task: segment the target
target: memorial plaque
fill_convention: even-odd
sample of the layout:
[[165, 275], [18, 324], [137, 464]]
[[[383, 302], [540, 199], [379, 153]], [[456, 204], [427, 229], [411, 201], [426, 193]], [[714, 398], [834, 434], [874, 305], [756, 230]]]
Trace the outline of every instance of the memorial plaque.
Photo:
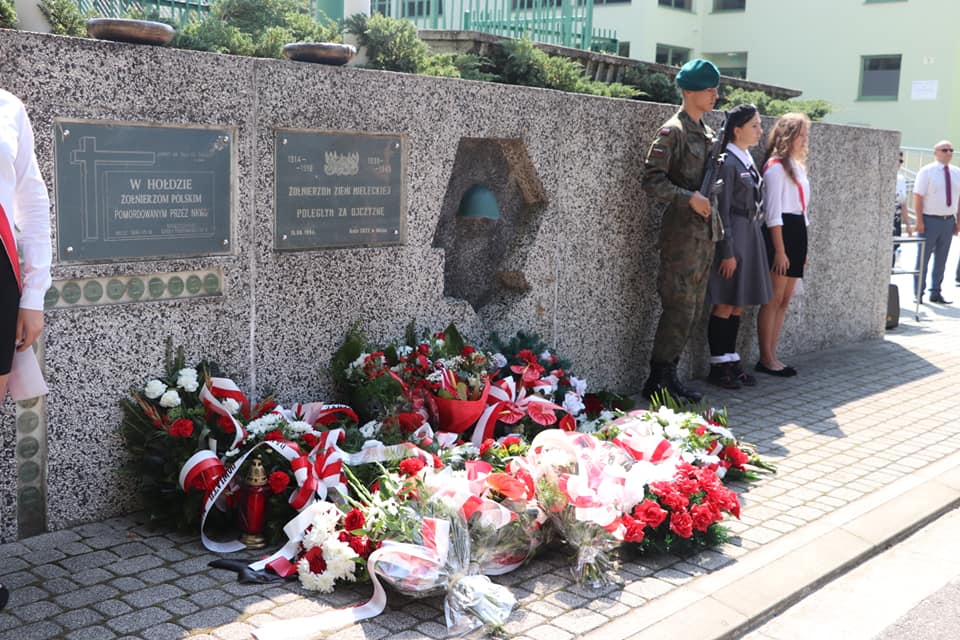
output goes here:
[[146, 260], [177, 256], [224, 254], [230, 252], [232, 191], [232, 129], [224, 128], [153, 125], [58, 119], [55, 124], [55, 173], [59, 259], [63, 261], [93, 261]]
[[405, 237], [406, 197], [405, 189], [406, 141], [401, 135], [278, 129], [275, 138], [275, 249], [290, 250], [403, 244]]

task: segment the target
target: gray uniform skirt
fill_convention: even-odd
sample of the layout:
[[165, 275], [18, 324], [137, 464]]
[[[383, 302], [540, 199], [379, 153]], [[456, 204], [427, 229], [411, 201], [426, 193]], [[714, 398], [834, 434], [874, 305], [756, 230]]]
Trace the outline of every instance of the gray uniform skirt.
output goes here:
[[740, 307], [765, 304], [772, 297], [772, 288], [770, 270], [764, 238], [761, 229], [762, 219], [752, 220], [742, 215], [732, 213], [730, 217], [731, 227], [725, 230], [733, 239], [734, 256], [737, 260], [737, 267], [731, 279], [724, 279], [719, 273], [720, 255], [716, 256], [709, 278], [706, 301], [709, 305], [722, 304]]

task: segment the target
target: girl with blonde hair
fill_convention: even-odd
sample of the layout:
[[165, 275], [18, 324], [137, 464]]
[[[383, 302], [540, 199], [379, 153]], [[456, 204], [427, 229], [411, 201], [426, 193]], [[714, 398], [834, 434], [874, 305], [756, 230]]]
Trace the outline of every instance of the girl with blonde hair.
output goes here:
[[802, 277], [807, 258], [807, 233], [810, 190], [805, 163], [807, 155], [810, 121], [804, 113], [789, 113], [780, 117], [768, 137], [767, 156], [763, 177], [764, 233], [771, 274], [773, 292], [769, 302], [761, 306], [758, 316], [758, 334], [760, 357], [755, 369], [759, 372], [781, 377], [796, 376], [796, 369], [779, 360], [776, 351], [788, 306], [798, 281]]

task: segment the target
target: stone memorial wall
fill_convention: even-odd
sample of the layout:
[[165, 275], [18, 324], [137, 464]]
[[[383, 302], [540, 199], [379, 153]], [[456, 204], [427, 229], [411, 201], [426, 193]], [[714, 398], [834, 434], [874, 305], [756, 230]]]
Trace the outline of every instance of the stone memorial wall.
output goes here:
[[[37, 152], [53, 201], [54, 285], [47, 296], [47, 325], [40, 353], [52, 392], [46, 399], [7, 406], [0, 418], [0, 541], [137, 509], [132, 481], [119, 471], [125, 455], [118, 433], [119, 401], [130, 387], [161, 371], [166, 337], [185, 347], [188, 359], [211, 358], [254, 398], [274, 389], [283, 403], [332, 399], [329, 359], [355, 321], [374, 340], [400, 337], [409, 321], [435, 330], [452, 321], [477, 342], [495, 332], [535, 331], [573, 363], [590, 387], [636, 392], [644, 380], [659, 304], [655, 291], [660, 214], [639, 189], [643, 154], [673, 107], [501, 85], [231, 56], [5, 31], [0, 38], [0, 86], [23, 98], [37, 134]], [[811, 133], [811, 254], [804, 294], [789, 316], [782, 344], [785, 355], [883, 336], [897, 132], [816, 124]], [[500, 219], [457, 217], [461, 197], [479, 183], [497, 195]], [[706, 367], [705, 338], [697, 338], [684, 359], [684, 370], [702, 374]], [[741, 349], [747, 362], [757, 353], [747, 321]]]

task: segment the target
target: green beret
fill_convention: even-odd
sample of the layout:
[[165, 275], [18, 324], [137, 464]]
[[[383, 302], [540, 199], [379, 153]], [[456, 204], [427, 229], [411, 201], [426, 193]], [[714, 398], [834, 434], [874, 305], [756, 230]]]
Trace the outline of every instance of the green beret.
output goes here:
[[676, 76], [676, 82], [679, 88], [685, 90], [698, 91], [719, 86], [720, 75], [719, 71], [715, 64], [707, 60], [701, 59], [693, 59], [684, 64]]

